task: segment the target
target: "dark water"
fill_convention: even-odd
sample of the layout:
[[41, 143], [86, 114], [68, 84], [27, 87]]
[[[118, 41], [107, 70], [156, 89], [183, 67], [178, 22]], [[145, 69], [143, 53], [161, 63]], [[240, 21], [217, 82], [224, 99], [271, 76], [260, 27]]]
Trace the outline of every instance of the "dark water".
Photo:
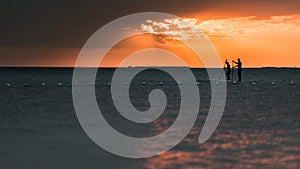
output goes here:
[[[179, 144], [169, 151], [158, 156], [144, 159], [133, 159], [116, 156], [105, 151], [92, 142], [82, 129], [78, 121], [73, 107], [71, 86], [72, 80], [72, 69], [64, 68], [0, 68], [0, 167], [5, 169], [28, 168], [122, 168], [296, 168], [300, 168], [300, 107], [299, 103], [300, 97], [300, 69], [275, 69], [271, 68], [259, 69], [243, 69], [243, 83], [235, 85], [228, 84], [226, 107], [221, 121], [217, 129], [207, 142], [199, 145], [198, 138], [210, 106], [210, 82], [204, 69], [194, 69], [193, 72], [200, 83], [199, 87], [201, 100], [198, 117], [194, 126], [186, 138]], [[168, 75], [156, 70], [145, 71], [134, 79], [130, 86], [130, 94], [133, 105], [139, 110], [146, 110], [150, 106], [147, 100], [150, 91], [157, 88], [164, 90], [169, 100], [164, 114], [156, 120], [147, 124], [137, 124], [130, 121], [121, 116], [113, 105], [108, 84], [114, 71], [113, 69], [101, 69], [98, 73], [96, 84], [96, 93], [98, 104], [107, 120], [117, 131], [133, 137], [149, 137], [160, 133], [168, 128], [177, 117], [180, 99], [180, 92], [178, 86]], [[159, 85], [159, 82], [164, 82], [164, 85]], [[140, 85], [145, 81], [147, 85]], [[90, 83], [84, 85], [94, 86]], [[45, 86], [40, 85], [45, 82]]]

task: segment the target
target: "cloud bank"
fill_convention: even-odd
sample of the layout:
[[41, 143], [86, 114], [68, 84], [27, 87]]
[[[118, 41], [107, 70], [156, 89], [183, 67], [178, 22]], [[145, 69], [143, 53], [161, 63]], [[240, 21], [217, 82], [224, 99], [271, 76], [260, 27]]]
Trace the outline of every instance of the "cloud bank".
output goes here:
[[300, 15], [289, 15], [287, 16], [273, 16], [269, 18], [265, 19], [259, 19], [254, 16], [232, 18], [222, 19], [218, 19], [202, 20], [195, 18], [187, 18], [165, 19], [164, 22], [160, 22], [148, 20], [141, 24], [141, 28], [145, 33], [161, 34], [170, 35], [173, 39], [180, 40], [201, 39], [204, 35], [208, 36], [211, 40], [228, 39], [239, 39], [260, 36], [270, 32], [300, 32]]

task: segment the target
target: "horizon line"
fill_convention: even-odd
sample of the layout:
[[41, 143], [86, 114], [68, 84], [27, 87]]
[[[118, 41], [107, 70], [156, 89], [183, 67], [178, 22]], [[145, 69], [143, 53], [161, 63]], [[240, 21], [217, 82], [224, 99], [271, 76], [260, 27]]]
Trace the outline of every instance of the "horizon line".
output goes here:
[[[118, 67], [102, 67], [104, 66], [98, 67], [87, 67], [89, 66], [84, 67], [66, 66], [0, 66], [0, 68], [89, 68], [108, 69], [125, 68], [182, 68], [199, 69], [224, 69], [221, 67], [207, 67], [209, 68], [203, 67], [197, 67], [179, 66], [136, 66]], [[258, 68], [256, 69], [265, 68], [285, 68], [296, 69], [300, 68], [300, 67], [294, 66], [295, 67], [283, 66], [264, 66], [260, 67], [243, 67], [243, 69], [253, 69]]]

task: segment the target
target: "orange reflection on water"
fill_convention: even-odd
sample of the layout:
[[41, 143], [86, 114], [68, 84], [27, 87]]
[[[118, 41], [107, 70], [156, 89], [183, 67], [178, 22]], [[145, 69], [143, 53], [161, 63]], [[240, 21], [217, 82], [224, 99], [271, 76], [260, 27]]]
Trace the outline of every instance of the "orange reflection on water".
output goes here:
[[[201, 145], [197, 143], [196, 138], [187, 137], [177, 146], [171, 150], [158, 156], [146, 159], [146, 162], [142, 164], [144, 168], [152, 169], [163, 168], [191, 169], [208, 168], [235, 168], [239, 169], [250, 168], [298, 168], [300, 165], [300, 147], [295, 144], [295, 139], [280, 137], [282, 139], [278, 139], [278, 133], [259, 132], [249, 133], [243, 133], [239, 134], [232, 132], [227, 133], [217, 132], [209, 141]], [[279, 131], [280, 134], [283, 131]]]

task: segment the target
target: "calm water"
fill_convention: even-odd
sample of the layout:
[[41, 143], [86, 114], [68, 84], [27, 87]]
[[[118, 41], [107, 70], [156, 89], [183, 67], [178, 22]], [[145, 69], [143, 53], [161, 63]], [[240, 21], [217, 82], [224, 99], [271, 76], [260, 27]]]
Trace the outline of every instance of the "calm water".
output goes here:
[[[300, 168], [300, 107], [299, 103], [300, 97], [300, 69], [243, 69], [243, 83], [236, 85], [229, 84], [225, 110], [221, 121], [216, 131], [208, 141], [202, 144], [198, 144], [198, 138], [210, 106], [210, 82], [204, 69], [194, 69], [193, 72], [200, 83], [199, 87], [201, 99], [198, 117], [194, 126], [186, 138], [179, 144], [168, 152], [154, 157], [143, 159], [129, 159], [110, 154], [93, 143], [83, 131], [77, 119], [73, 106], [71, 89], [72, 69], [52, 68], [0, 68], [0, 162], [1, 168], [9, 169], [22, 168], [139, 168], [273, 168]], [[137, 124], [123, 118], [113, 105], [110, 93], [109, 83], [114, 70], [109, 68], [98, 72], [96, 84], [96, 93], [98, 104], [107, 120], [116, 130], [127, 135], [135, 137], [147, 137], [159, 134], [170, 126], [177, 117], [180, 100], [180, 92], [178, 87], [168, 75], [156, 70], [145, 71], [134, 79], [130, 86], [132, 104], [139, 110], [145, 110], [150, 107], [147, 100], [149, 91], [157, 88], [162, 89], [168, 98], [167, 108], [162, 116], [150, 124]], [[162, 81], [165, 85], [158, 85]], [[140, 84], [147, 81], [147, 85]], [[5, 84], [10, 82], [10, 87]], [[46, 83], [42, 88], [41, 83]], [[293, 86], [289, 83], [293, 81]], [[23, 86], [28, 83], [28, 87]], [[63, 86], [58, 86], [59, 82]]]

